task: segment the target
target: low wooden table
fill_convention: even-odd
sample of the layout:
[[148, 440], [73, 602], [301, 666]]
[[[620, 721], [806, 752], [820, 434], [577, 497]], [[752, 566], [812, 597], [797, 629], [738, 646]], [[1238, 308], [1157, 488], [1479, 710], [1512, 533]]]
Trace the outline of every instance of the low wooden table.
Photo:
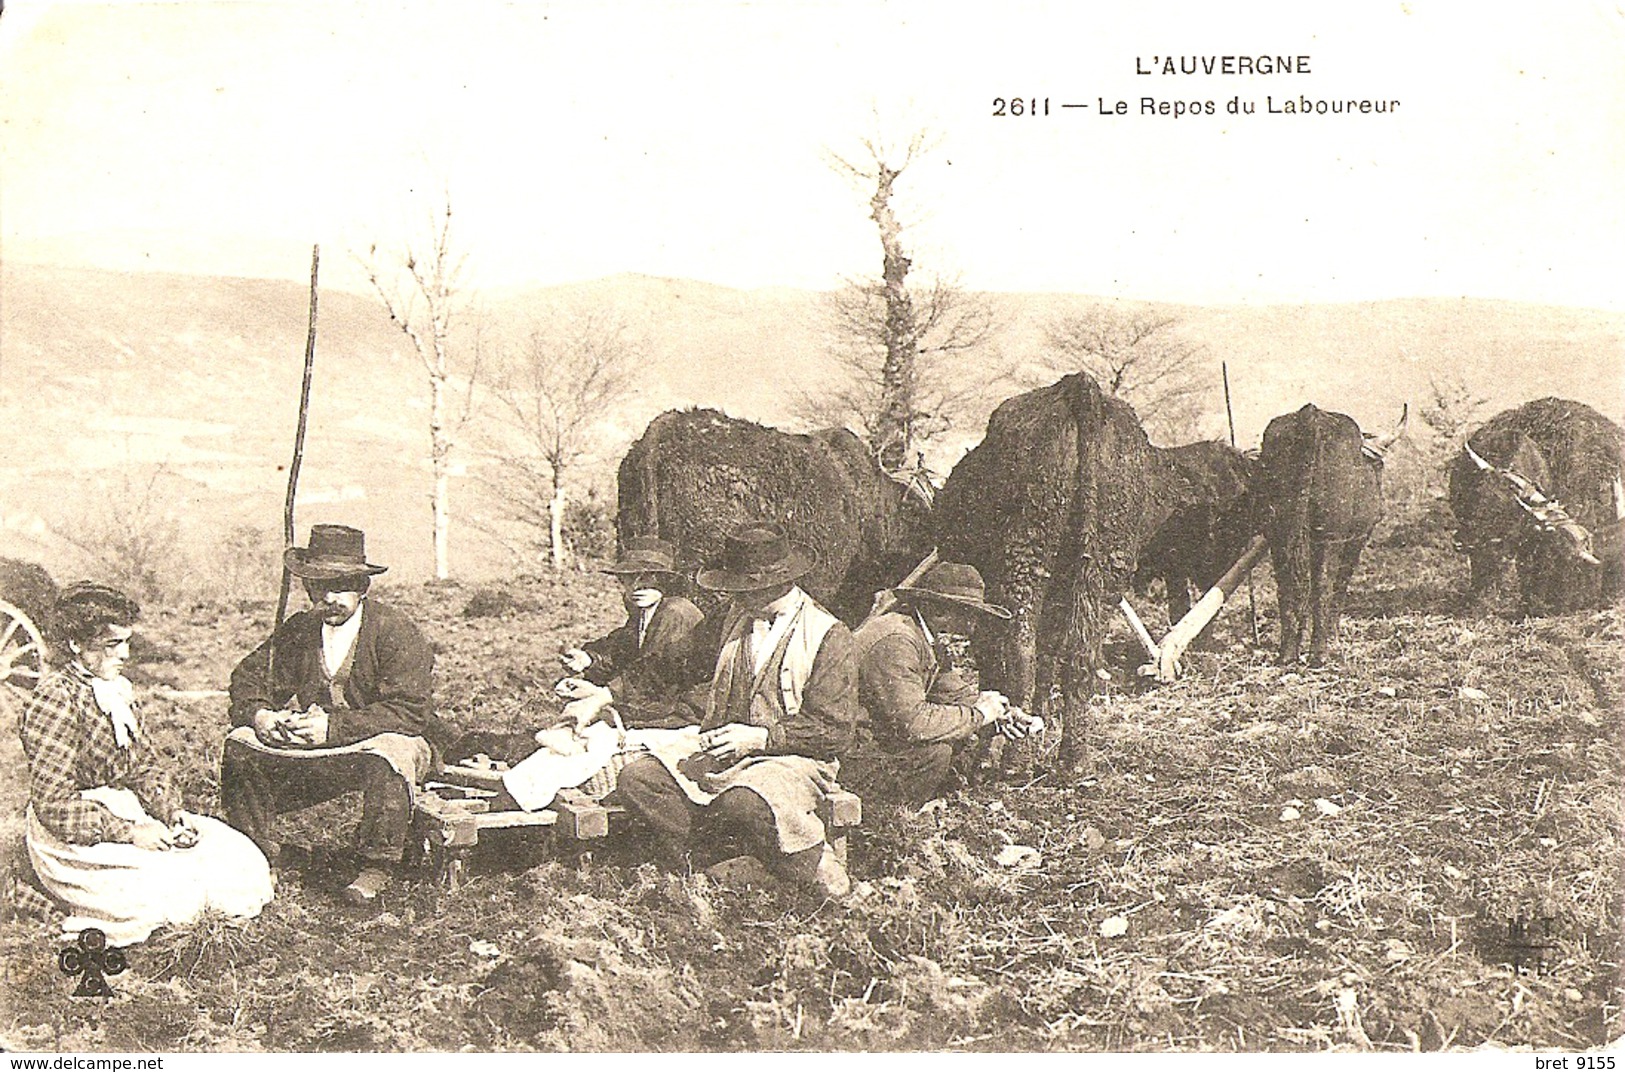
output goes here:
[[[482, 831], [501, 829], [548, 828], [580, 850], [610, 834], [612, 822], [618, 823], [627, 814], [624, 807], [595, 800], [576, 789], [563, 789], [550, 807], [532, 812], [521, 809], [503, 787], [500, 770], [456, 765], [446, 769], [417, 789], [410, 846], [419, 863], [447, 890], [456, 890], [467, 878], [467, 857]], [[828, 831], [828, 841], [843, 866], [847, 863], [847, 834], [862, 823], [861, 799], [855, 794], [837, 789], [827, 795], [818, 812]]]

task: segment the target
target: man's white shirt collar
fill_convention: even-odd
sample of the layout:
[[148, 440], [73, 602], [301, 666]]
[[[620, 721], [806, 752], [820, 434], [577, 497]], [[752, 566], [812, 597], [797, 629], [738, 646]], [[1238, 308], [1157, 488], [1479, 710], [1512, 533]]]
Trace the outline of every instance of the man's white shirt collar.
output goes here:
[[329, 677], [335, 676], [356, 643], [365, 609], [364, 598], [349, 619], [340, 625], [332, 626], [324, 621], [321, 628], [323, 660]]
[[764, 607], [754, 621], [752, 626], [751, 647], [753, 672], [758, 673], [777, 646], [801, 605], [809, 597], [797, 586], [792, 586], [788, 593]]
[[645, 641], [646, 635], [651, 622], [663, 601], [663, 593], [660, 599], [656, 599], [654, 603], [647, 607], [638, 607], [637, 646], [641, 649]]
[[768, 618], [776, 622], [781, 618], [799, 608], [801, 602], [806, 598], [806, 594], [798, 586], [792, 585], [789, 591], [763, 608], [760, 617]]

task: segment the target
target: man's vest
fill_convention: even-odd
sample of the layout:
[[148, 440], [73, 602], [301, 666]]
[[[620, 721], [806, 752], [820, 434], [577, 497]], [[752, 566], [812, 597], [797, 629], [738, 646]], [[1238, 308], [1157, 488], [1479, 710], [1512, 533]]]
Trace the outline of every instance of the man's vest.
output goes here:
[[[753, 712], [769, 715], [752, 701], [756, 696], [769, 702], [773, 721], [796, 717], [801, 710], [804, 693], [824, 638], [838, 620], [803, 592], [790, 624], [758, 674], [742, 662], [748, 618], [736, 618], [732, 624], [732, 636], [720, 651], [705, 722], [707, 728], [736, 721], [747, 724], [763, 725], [761, 717], [751, 718]], [[769, 688], [776, 679], [777, 690]]]

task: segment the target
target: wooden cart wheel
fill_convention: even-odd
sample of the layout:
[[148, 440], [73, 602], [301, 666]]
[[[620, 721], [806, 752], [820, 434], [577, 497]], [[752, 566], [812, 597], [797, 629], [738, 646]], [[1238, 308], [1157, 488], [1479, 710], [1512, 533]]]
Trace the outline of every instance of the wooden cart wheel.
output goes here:
[[43, 675], [45, 667], [45, 646], [43, 637], [38, 627], [21, 609], [0, 599], [0, 683], [19, 704], [25, 701]]

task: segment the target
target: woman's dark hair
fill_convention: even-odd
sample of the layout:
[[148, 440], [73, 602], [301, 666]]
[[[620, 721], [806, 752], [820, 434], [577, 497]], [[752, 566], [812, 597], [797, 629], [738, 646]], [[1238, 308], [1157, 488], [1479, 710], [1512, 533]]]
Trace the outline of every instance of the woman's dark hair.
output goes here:
[[96, 638], [109, 626], [128, 628], [134, 625], [141, 613], [139, 605], [127, 595], [110, 587], [90, 582], [78, 582], [63, 590], [52, 610], [49, 627], [51, 645], [57, 660], [64, 662], [72, 658], [70, 641], [82, 647]]

